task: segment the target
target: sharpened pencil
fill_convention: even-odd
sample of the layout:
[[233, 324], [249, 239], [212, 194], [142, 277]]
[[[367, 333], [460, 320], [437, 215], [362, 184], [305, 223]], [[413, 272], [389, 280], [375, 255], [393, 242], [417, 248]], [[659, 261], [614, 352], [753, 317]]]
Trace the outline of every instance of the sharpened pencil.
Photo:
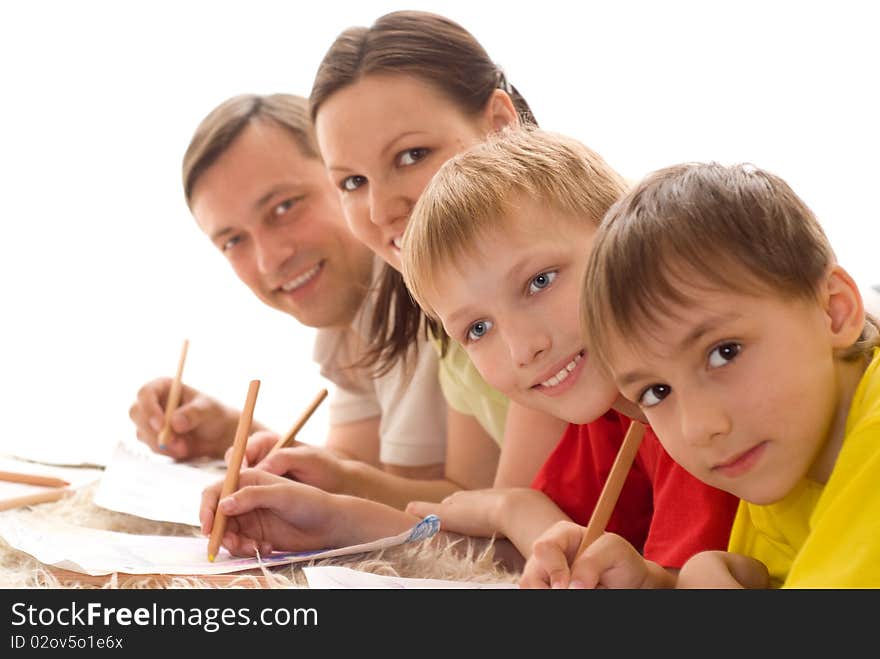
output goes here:
[[272, 454], [279, 450], [288, 446], [292, 443], [298, 433], [304, 425], [313, 414], [328, 394], [327, 389], [322, 389], [307, 409], [306, 409], [298, 420], [284, 436], [280, 437], [278, 441], [270, 451], [268, 455]]
[[0, 471], [0, 481], [14, 482], [55, 488], [60, 487], [67, 487], [70, 483], [62, 479], [48, 476], [4, 471]]
[[165, 411], [164, 423], [158, 437], [158, 445], [160, 449], [164, 449], [171, 431], [171, 427], [170, 420], [173, 413], [179, 405], [182, 387], [182, 374], [188, 349], [188, 340], [184, 339], [175, 378], [172, 382]]
[[219, 498], [207, 551], [209, 561], [213, 562], [219, 549], [226, 526], [227, 519], [225, 514], [220, 510], [219, 501], [233, 493], [238, 487], [240, 471], [252, 422], [256, 399], [260, 384], [260, 380], [252, 380], [249, 385], [246, 401], [239, 420], [233, 445], [233, 449], [228, 466], [226, 475]]
[[646, 428], [642, 423], [632, 420], [599, 497], [575, 556], [574, 561], [604, 532], [617, 501], [628, 473], [640, 446]]

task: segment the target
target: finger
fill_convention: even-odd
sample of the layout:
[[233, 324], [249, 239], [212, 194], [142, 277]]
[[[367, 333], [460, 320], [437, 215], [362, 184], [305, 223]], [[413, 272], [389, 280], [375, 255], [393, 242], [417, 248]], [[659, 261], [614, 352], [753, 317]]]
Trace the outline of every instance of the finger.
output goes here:
[[570, 579], [570, 568], [563, 549], [553, 540], [540, 540], [535, 543], [530, 561], [533, 559], [538, 570], [536, 577], [548, 584], [550, 588], [568, 588]]
[[202, 493], [199, 514], [202, 533], [206, 535], [210, 534], [213, 527], [213, 522], [216, 512], [217, 504], [223, 483], [223, 481], [219, 481], [204, 489]]
[[269, 453], [278, 441], [279, 435], [273, 432], [263, 430], [254, 432], [248, 439], [246, 447], [245, 456], [249, 465], [256, 465], [262, 461]]
[[180, 405], [171, 416], [171, 428], [175, 433], [182, 434], [190, 433], [201, 425], [208, 418], [215, 414], [217, 406], [213, 399], [203, 395], [196, 395], [190, 400]]
[[287, 475], [293, 479], [306, 472], [315, 471], [309, 467], [315, 462], [317, 456], [312, 447], [302, 445], [302, 447], [282, 449], [265, 457], [257, 466], [261, 470], [277, 475]]
[[431, 502], [417, 501], [412, 501], [406, 505], [406, 512], [419, 517], [423, 518], [431, 514], [437, 514], [439, 517], [439, 513], [444, 507], [443, 505]]
[[230, 495], [220, 500], [218, 506], [223, 513], [230, 516], [242, 515], [258, 509], [266, 509], [275, 512], [283, 510], [289, 514], [291, 510], [291, 498], [289, 494], [285, 495], [276, 483], [271, 485], [250, 485], [243, 487]]

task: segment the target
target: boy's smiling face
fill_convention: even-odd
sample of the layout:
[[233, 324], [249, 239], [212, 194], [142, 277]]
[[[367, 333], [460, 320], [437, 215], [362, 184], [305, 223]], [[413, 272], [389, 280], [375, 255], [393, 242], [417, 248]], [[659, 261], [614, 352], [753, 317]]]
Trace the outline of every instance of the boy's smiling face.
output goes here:
[[806, 476], [823, 483], [839, 449], [838, 427], [842, 405], [828, 316], [816, 301], [786, 300], [774, 293], [751, 295], [696, 287], [697, 277], [681, 290], [688, 298], [699, 300], [699, 307], [671, 304], [663, 309], [662, 320], [628, 342], [613, 334], [607, 350], [609, 364], [622, 394], [639, 405], [670, 456], [700, 480], [759, 505], [779, 501]]
[[453, 262], [436, 270], [431, 287], [432, 306], [451, 338], [462, 345], [487, 383], [518, 403], [574, 423], [589, 423], [608, 411], [620, 396], [611, 380], [586, 354], [578, 312], [580, 288], [596, 227], [588, 218], [573, 218], [519, 195], [505, 216], [502, 229], [488, 231], [479, 238], [476, 245]]

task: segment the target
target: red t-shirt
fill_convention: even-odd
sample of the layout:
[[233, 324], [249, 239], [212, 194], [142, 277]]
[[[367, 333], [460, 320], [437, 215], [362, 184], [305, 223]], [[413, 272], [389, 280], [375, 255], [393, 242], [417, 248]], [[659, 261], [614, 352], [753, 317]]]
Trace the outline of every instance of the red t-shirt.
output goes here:
[[[669, 457], [652, 430], [648, 427], [606, 529], [625, 538], [648, 559], [668, 568], [678, 568], [695, 553], [705, 550], [726, 550], [732, 522], [739, 500], [731, 494], [709, 486], [693, 477]], [[534, 479], [532, 487], [544, 492], [574, 521], [582, 525], [587, 524], [615, 459], [631, 420], [613, 410], [591, 423], [582, 425], [570, 424], [556, 447]]]

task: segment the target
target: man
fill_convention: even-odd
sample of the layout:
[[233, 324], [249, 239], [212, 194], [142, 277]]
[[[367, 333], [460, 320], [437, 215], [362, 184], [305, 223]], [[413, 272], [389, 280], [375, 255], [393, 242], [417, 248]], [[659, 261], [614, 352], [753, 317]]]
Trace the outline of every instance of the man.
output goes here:
[[[438, 384], [436, 352], [426, 345], [403, 366], [374, 378], [367, 369], [357, 367], [372, 302], [370, 292], [374, 271], [379, 272], [376, 257], [348, 231], [338, 197], [315, 147], [305, 98], [280, 94], [268, 96], [244, 95], [230, 98], [207, 115], [198, 127], [183, 159], [183, 181], [186, 200], [200, 228], [226, 257], [241, 281], [264, 303], [292, 316], [307, 326], [318, 328], [314, 352], [323, 376], [338, 385], [328, 404], [331, 429], [324, 448], [299, 445], [286, 463], [288, 475], [328, 490], [375, 498], [401, 507], [417, 496], [443, 497], [447, 492], [428, 481], [428, 492], [397, 493], [401, 479], [442, 479], [445, 456], [446, 405]], [[206, 394], [183, 385], [180, 405], [171, 417], [171, 437], [162, 449], [157, 444], [172, 379], [163, 377], [144, 384], [129, 412], [139, 438], [155, 450], [179, 459], [223, 455], [233, 439], [240, 413]], [[261, 432], [264, 447], [276, 438]], [[255, 420], [255, 430], [267, 430]]]

